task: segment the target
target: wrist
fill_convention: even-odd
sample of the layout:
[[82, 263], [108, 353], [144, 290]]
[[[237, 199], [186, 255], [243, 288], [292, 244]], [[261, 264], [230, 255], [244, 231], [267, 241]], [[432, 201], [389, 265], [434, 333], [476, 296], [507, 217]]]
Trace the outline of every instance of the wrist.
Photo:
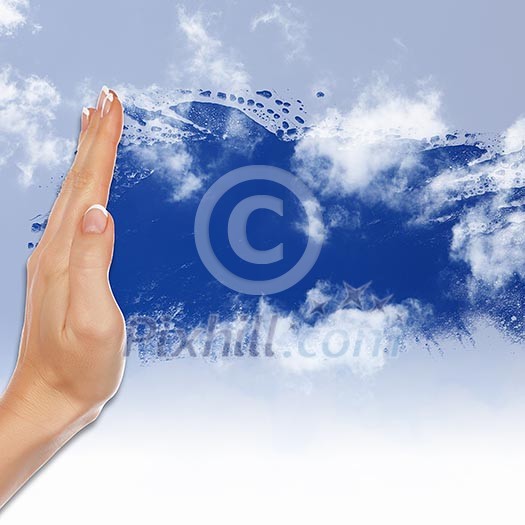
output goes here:
[[57, 442], [59, 447], [83, 428], [95, 420], [100, 412], [101, 407], [83, 407], [74, 403], [58, 390], [51, 387], [40, 376], [26, 373], [17, 369], [5, 393], [0, 398], [0, 410], [8, 413], [16, 421], [17, 425], [35, 433], [35, 437], [43, 441]]
[[79, 411], [57, 392], [47, 386], [40, 376], [33, 377], [29, 374], [25, 374], [18, 368], [7, 389], [0, 399], [0, 509], [21, 486], [72, 437], [96, 417], [97, 411]]

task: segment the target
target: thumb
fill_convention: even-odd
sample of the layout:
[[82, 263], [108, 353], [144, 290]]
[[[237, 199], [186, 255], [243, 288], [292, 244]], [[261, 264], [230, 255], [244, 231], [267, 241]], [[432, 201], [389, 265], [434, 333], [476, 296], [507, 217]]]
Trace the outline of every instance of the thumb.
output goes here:
[[102, 319], [116, 306], [110, 287], [108, 275], [113, 255], [114, 237], [114, 223], [112, 217], [102, 205], [97, 204], [90, 207], [84, 214], [75, 234], [71, 248], [69, 265], [70, 285], [70, 313], [75, 320], [85, 320], [88, 316], [91, 320]]

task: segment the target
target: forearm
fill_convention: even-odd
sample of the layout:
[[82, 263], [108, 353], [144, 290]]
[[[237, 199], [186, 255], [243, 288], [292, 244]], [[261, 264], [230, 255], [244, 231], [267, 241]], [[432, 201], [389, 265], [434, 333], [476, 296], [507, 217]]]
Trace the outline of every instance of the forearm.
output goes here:
[[72, 437], [89, 423], [94, 420], [98, 411], [84, 412], [76, 409], [55, 393], [34, 381], [30, 386], [15, 378], [0, 399], [0, 509], [23, 484], [42, 466]]

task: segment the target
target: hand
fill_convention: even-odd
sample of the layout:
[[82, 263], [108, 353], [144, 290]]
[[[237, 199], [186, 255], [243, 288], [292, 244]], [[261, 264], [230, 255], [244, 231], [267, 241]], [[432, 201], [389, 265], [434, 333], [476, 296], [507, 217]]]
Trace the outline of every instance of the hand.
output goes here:
[[83, 110], [78, 152], [52, 210], [43, 237], [27, 262], [27, 286], [25, 318], [17, 365], [9, 386], [0, 401], [0, 506], [62, 445], [77, 432], [97, 417], [105, 403], [116, 393], [122, 378], [124, 367], [125, 326], [122, 314], [113, 296], [108, 279], [114, 244], [114, 222], [105, 209], [123, 123], [122, 106], [116, 94], [104, 88], [99, 98], [96, 109]]

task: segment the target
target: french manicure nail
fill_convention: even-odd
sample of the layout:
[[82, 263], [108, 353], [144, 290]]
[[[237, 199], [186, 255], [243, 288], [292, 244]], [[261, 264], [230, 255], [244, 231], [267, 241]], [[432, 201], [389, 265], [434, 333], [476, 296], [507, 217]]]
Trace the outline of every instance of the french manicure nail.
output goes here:
[[89, 110], [85, 107], [84, 106], [82, 110], [81, 123], [81, 130], [82, 132], [86, 130], [89, 124], [90, 114]]
[[97, 108], [100, 112], [100, 117], [102, 118], [109, 113], [114, 97], [107, 86], [103, 86], [100, 94], [98, 99]]
[[100, 110], [102, 106], [104, 100], [107, 95], [110, 94], [109, 88], [105, 85], [101, 89], [97, 102], [96, 110]]
[[108, 213], [104, 206], [99, 204], [95, 204], [88, 209], [84, 214], [82, 227], [83, 233], [89, 233], [100, 234], [104, 233], [107, 225], [108, 219]]

